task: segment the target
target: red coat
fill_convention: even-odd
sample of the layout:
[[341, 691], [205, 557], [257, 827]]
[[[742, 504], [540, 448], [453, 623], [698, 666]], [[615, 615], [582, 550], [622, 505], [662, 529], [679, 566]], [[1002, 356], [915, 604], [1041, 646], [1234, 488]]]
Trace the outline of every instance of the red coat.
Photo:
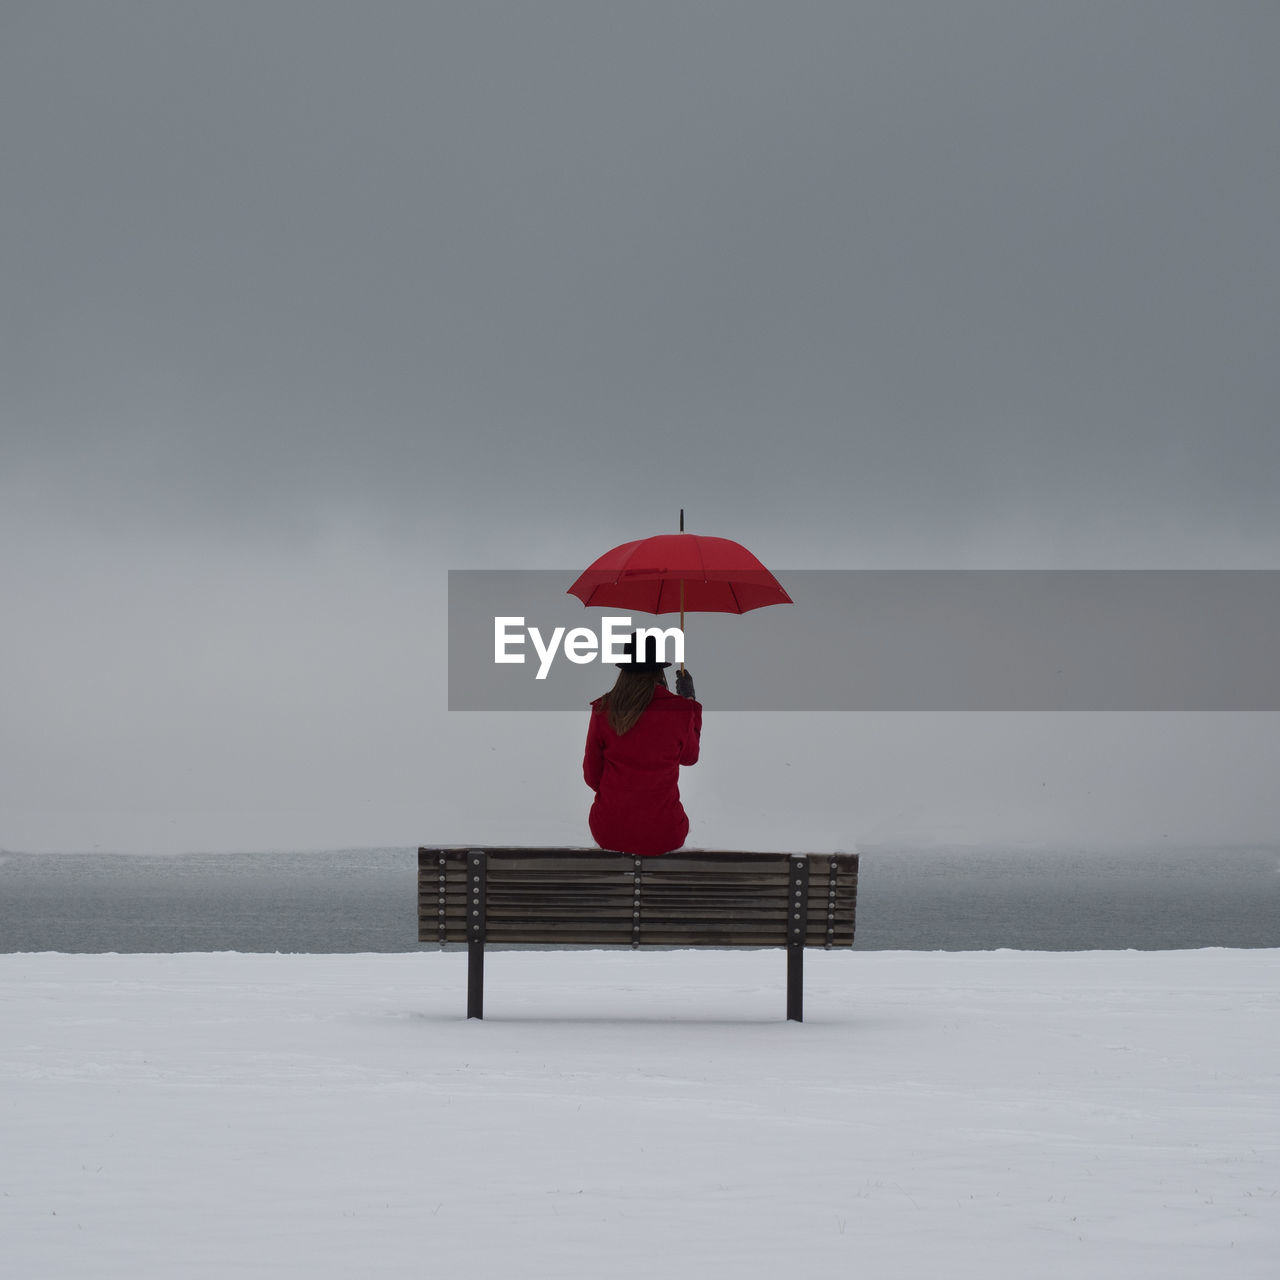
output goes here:
[[678, 793], [679, 766], [696, 764], [699, 754], [702, 707], [697, 701], [677, 696], [659, 685], [654, 688], [653, 698], [635, 725], [621, 737], [612, 729], [598, 701], [593, 703], [583, 764], [584, 779], [596, 794], [588, 818], [593, 839], [603, 848], [636, 855], [658, 855], [680, 848], [690, 827]]

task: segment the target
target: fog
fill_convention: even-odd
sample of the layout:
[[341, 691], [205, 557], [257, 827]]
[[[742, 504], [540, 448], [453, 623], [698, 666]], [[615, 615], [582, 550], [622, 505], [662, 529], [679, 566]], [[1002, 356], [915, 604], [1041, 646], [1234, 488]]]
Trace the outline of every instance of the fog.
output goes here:
[[[1280, 11], [1260, 3], [827, 5], [333, 4], [5, 5], [0, 22], [0, 847], [26, 850], [307, 848], [497, 840], [587, 843], [581, 714], [449, 712], [444, 617], [448, 569], [582, 567], [612, 545], [676, 526], [738, 539], [774, 568], [1280, 568], [1276, 345], [1280, 307], [1275, 149]], [[737, 714], [708, 718], [703, 760], [683, 781], [696, 844], [848, 848], [880, 840], [1070, 843], [1276, 841], [1276, 714]], [[716, 682], [691, 632], [689, 662], [708, 698]]]

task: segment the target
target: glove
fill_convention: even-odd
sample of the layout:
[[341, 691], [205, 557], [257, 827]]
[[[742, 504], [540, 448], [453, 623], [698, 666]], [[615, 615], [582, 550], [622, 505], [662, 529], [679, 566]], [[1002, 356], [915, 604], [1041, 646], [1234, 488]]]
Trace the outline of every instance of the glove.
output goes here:
[[676, 676], [676, 691], [679, 696], [690, 699], [696, 699], [693, 681], [690, 672], [686, 668], [679, 671]]

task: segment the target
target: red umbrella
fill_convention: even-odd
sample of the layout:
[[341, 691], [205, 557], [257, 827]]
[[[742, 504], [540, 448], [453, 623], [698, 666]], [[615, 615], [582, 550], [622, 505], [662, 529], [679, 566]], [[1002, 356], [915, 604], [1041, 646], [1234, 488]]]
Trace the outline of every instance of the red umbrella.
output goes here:
[[686, 611], [740, 613], [771, 605], [793, 602], [777, 580], [751, 552], [736, 542], [727, 539], [681, 532], [654, 536], [615, 547], [593, 562], [568, 590], [586, 605], [629, 608], [656, 615]]
[[739, 613], [775, 604], [792, 603], [791, 598], [761, 562], [743, 546], [729, 539], [683, 533], [683, 509], [680, 514], [681, 533], [658, 535], [614, 547], [590, 565], [568, 590], [586, 605], [634, 609], [654, 615], [679, 612], [681, 632], [685, 627], [685, 611]]
[[680, 533], [653, 536], [613, 548], [590, 565], [567, 591], [589, 605], [635, 609], [655, 615], [679, 611], [681, 631], [685, 630], [685, 611], [740, 613], [775, 604], [794, 603], [774, 577], [756, 557], [739, 543], [722, 538], [684, 533], [684, 510], [680, 510]]

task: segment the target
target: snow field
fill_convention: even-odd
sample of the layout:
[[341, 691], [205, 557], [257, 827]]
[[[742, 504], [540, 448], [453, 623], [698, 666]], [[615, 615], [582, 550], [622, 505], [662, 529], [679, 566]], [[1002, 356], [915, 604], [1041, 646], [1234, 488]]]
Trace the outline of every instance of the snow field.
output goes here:
[[806, 1023], [786, 1023], [783, 952], [490, 952], [486, 965], [486, 1021], [465, 1021], [465, 954], [394, 955], [0, 955], [0, 1260], [10, 1277], [478, 1277], [1003, 1277], [1274, 1277], [1280, 1249], [1280, 951], [894, 953], [806, 953]]

